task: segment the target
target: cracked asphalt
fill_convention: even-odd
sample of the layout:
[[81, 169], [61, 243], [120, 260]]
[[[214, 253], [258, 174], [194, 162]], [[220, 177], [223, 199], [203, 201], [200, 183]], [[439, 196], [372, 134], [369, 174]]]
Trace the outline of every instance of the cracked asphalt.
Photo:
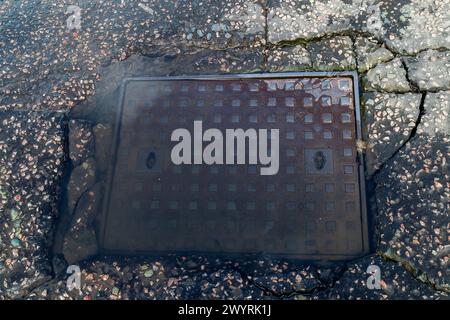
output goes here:
[[[393, 1], [361, 0], [236, 0], [174, 1], [22, 1], [2, 0], [0, 7], [0, 299], [360, 299], [448, 299], [450, 274], [450, 183], [449, 174], [450, 152], [450, 0], [421, 0]], [[369, 203], [374, 230], [374, 253], [358, 260], [336, 265], [310, 265], [262, 257], [240, 260], [195, 256], [176, 256], [121, 258], [96, 256], [95, 235], [91, 225], [96, 196], [101, 193], [107, 159], [104, 146], [110, 134], [114, 93], [124, 76], [301, 71], [331, 71], [356, 70], [360, 77], [365, 140], [359, 146], [365, 151], [367, 180], [371, 191]], [[65, 270], [68, 262], [79, 264], [82, 274], [81, 291], [67, 290]], [[66, 9], [71, 3], [81, 7], [81, 29], [68, 31]], [[368, 265], [378, 265], [381, 271], [381, 290], [369, 290], [366, 285]], [[71, 254], [78, 241], [87, 245], [76, 255]], [[71, 230], [67, 235], [59, 233], [60, 224]]]

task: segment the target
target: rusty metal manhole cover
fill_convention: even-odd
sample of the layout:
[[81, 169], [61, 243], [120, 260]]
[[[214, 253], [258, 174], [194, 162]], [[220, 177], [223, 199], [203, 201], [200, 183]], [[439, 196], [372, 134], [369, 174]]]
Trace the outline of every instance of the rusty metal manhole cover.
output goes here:
[[362, 255], [368, 251], [368, 242], [362, 159], [356, 148], [356, 141], [361, 136], [359, 108], [356, 87], [356, 73], [335, 73], [329, 77], [324, 73], [289, 73], [281, 74], [155, 78], [137, 78], [124, 81], [116, 127], [114, 157], [101, 225], [100, 245], [104, 252], [123, 254], [177, 252], [192, 252], [230, 254], [243, 253], [261, 253], [301, 259], [347, 259]]

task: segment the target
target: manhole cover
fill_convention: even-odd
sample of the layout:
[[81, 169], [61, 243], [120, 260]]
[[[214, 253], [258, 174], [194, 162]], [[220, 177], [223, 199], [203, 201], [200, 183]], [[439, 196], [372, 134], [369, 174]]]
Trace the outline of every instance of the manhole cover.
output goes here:
[[360, 138], [360, 120], [354, 73], [335, 73], [327, 78], [327, 73], [285, 74], [171, 78], [143, 78], [129, 79], [124, 82], [116, 128], [114, 160], [110, 176], [101, 228], [100, 244], [104, 252], [122, 254], [177, 252], [194, 252], [222, 254], [259, 253], [302, 259], [349, 259], [366, 253], [368, 249], [362, 157], [357, 153], [356, 140]]

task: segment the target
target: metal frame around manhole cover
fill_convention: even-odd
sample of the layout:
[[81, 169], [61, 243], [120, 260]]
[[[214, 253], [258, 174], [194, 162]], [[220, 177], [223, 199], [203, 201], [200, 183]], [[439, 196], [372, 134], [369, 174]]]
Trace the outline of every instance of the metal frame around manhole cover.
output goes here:
[[[99, 239], [101, 252], [107, 254], [147, 254], [151, 255], [156, 254], [161, 254], [161, 251], [144, 250], [144, 251], [106, 249], [104, 245], [105, 236], [111, 193], [113, 187], [114, 175], [117, 158], [116, 152], [119, 144], [126, 89], [128, 83], [138, 81], [166, 81], [181, 80], [192, 81], [215, 80], [242, 80], [257, 79], [264, 80], [294, 78], [328, 78], [345, 77], [352, 78], [353, 87], [351, 91], [353, 95], [356, 141], [362, 140], [362, 129], [360, 109], [358, 74], [355, 72], [293, 72], [272, 74], [268, 73], [258, 74], [209, 75], [193, 76], [159, 77], [148, 77], [128, 78], [124, 79], [121, 87], [118, 110], [115, 125], [112, 152], [112, 160], [108, 176], [104, 202], [100, 226]], [[361, 228], [362, 250], [357, 256], [337, 255], [327, 255], [326, 260], [344, 260], [361, 256], [369, 252], [369, 243], [366, 196], [364, 172], [364, 164], [362, 152], [357, 151], [357, 155], [361, 217]], [[303, 254], [297, 255], [283, 255], [288, 258], [298, 258], [304, 260], [324, 260], [324, 255], [318, 254]], [[213, 251], [214, 254], [236, 255], [241, 253], [224, 253]], [[186, 249], [178, 253], [187, 254]], [[211, 252], [203, 251], [199, 251], [207, 254]], [[175, 250], [170, 252], [179, 252]], [[191, 252], [199, 252], [194, 250]], [[249, 252], [241, 252], [245, 254]]]

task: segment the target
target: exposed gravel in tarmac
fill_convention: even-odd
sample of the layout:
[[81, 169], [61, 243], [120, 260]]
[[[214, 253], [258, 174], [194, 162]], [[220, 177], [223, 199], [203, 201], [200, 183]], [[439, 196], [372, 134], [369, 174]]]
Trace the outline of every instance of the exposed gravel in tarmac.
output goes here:
[[[366, 300], [370, 299], [389, 300], [404, 300], [408, 299], [423, 300], [433, 300], [448, 299], [448, 294], [435, 290], [427, 284], [423, 283], [419, 280], [415, 279], [410, 273], [404, 271], [404, 267], [398, 263], [385, 260], [377, 256], [362, 259], [349, 266], [343, 275], [334, 285], [331, 289], [321, 292], [317, 296], [318, 299], [337, 299]], [[371, 265], [377, 265], [380, 269], [380, 290], [375, 289], [367, 290], [367, 268]]]
[[47, 256], [52, 239], [52, 231], [54, 227], [54, 219], [57, 214], [57, 199], [59, 183], [65, 158], [64, 140], [64, 115], [52, 113], [48, 114], [24, 112], [7, 113], [0, 113], [0, 281], [0, 296], [19, 294], [28, 287], [48, 279], [51, 274], [51, 267]]
[[417, 93], [393, 94], [395, 93], [365, 93], [363, 96], [365, 110], [366, 110], [364, 117], [367, 124], [366, 149], [367, 173], [371, 175], [384, 163], [408, 140], [416, 126], [416, 121], [420, 113], [420, 106], [422, 95]]
[[424, 106], [424, 114], [418, 127], [416, 136], [389, 161], [385, 169], [375, 178], [381, 182], [377, 191], [380, 214], [380, 249], [388, 256], [395, 256], [397, 260], [406, 262], [412, 268], [423, 272], [423, 278], [438, 287], [448, 291], [450, 287], [450, 270], [449, 266], [450, 254], [449, 248], [450, 224], [449, 216], [450, 208], [450, 177], [449, 173], [450, 159], [450, 92], [445, 92], [427, 94]]
[[[344, 1], [272, 0], [266, 2], [238, 0], [224, 2], [219, 0], [165, 2], [157, 0], [103, 1], [81, 1], [81, 30], [68, 30], [66, 10], [71, 1], [22, 1], [4, 0], [0, 5], [0, 299], [19, 297], [53, 299], [163, 299], [187, 298], [214, 299], [220, 298], [241, 299], [253, 298], [332, 299], [435, 299], [448, 298], [450, 246], [449, 191], [449, 92], [450, 1], [417, 0], [399, 1]], [[313, 267], [261, 258], [244, 261], [204, 258], [195, 256], [130, 259], [98, 258], [80, 263], [83, 279], [81, 293], [66, 290], [65, 261], [53, 259], [50, 250], [56, 220], [60, 181], [66, 159], [71, 155], [88, 187], [95, 183], [89, 180], [90, 163], [102, 170], [98, 150], [68, 142], [66, 114], [51, 112], [72, 110], [72, 115], [97, 108], [95, 94], [109, 95], [122, 76], [132, 74], [172, 75], [177, 74], [269, 71], [338, 70], [360, 70], [365, 89], [372, 92], [363, 95], [367, 127], [368, 168], [375, 176], [378, 211], [377, 220], [378, 254], [340, 267]], [[382, 290], [371, 290], [366, 287], [367, 267], [373, 263], [381, 268]], [[102, 68], [117, 68], [116, 79], [101, 79]], [[92, 136], [77, 136], [90, 145]], [[110, 116], [107, 110], [97, 110], [97, 115]], [[120, 64], [130, 56], [136, 63]]]
[[161, 46], [176, 54], [180, 45], [188, 47], [208, 47], [227, 48], [239, 46], [257, 46], [264, 32], [262, 8], [257, 2], [238, 0], [225, 3], [215, 0], [208, 0], [200, 3], [188, 1], [168, 2], [153, 0], [144, 5], [152, 10], [146, 10], [139, 6], [142, 1], [98, 1], [88, 0], [80, 2], [81, 14], [81, 29], [68, 30], [66, 21], [71, 14], [65, 14], [72, 1], [5, 1], [0, 9], [0, 54], [3, 58], [0, 63], [2, 77], [0, 81], [0, 109], [66, 110], [95, 93], [94, 81], [98, 79], [97, 67], [102, 64], [107, 66], [112, 59], [125, 60], [133, 51], [157, 56]]

